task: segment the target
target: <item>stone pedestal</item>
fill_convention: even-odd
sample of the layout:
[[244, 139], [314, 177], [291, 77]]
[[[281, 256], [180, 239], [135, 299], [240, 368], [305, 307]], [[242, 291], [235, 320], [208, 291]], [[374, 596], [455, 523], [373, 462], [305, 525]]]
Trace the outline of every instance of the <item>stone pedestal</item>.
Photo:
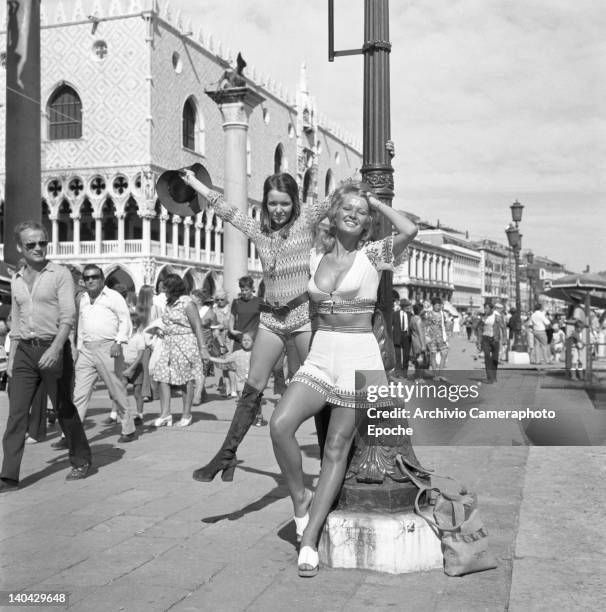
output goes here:
[[[329, 514], [319, 543], [319, 554], [321, 563], [329, 567], [336, 568], [365, 569], [394, 574], [408, 573], [443, 568], [443, 562], [440, 541], [423, 518], [411, 511], [391, 514], [383, 513], [362, 513], [337, 510]], [[425, 511], [430, 513], [431, 509]]]
[[528, 353], [526, 352], [508, 351], [508, 363], [512, 365], [529, 365], [530, 361]]

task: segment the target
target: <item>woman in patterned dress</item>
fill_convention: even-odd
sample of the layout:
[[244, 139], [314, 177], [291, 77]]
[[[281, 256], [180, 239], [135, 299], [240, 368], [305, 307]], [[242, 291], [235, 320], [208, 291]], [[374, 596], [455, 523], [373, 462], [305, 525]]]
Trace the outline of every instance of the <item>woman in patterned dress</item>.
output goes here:
[[[235, 207], [224, 202], [222, 195], [213, 191], [197, 180], [193, 171], [184, 169], [183, 180], [209, 201], [219, 217], [241, 231], [254, 243], [262, 264], [266, 303], [262, 308], [259, 328], [252, 351], [250, 370], [224, 443], [215, 456], [208, 464], [193, 473], [193, 479], [205, 482], [211, 481], [220, 470], [223, 480], [232, 480], [236, 461], [236, 450], [260, 411], [261, 397], [273, 369], [288, 341], [294, 342], [301, 363], [306, 359], [311, 338], [307, 285], [309, 273], [309, 253], [313, 243], [314, 227], [328, 210], [328, 200], [319, 204], [312, 203], [301, 208], [297, 183], [291, 175], [284, 173], [271, 175], [264, 182], [260, 221], [253, 219]], [[319, 442], [322, 447], [321, 433], [323, 429], [321, 418], [317, 423]]]
[[190, 425], [192, 421], [191, 411], [195, 381], [202, 377], [202, 358], [209, 359], [208, 351], [203, 339], [202, 328], [197, 306], [188, 295], [184, 281], [177, 274], [169, 274], [165, 280], [167, 302], [166, 309], [162, 315], [163, 330], [161, 334], [162, 340], [162, 349], [152, 377], [160, 383], [160, 393], [161, 415], [154, 422], [155, 427], [172, 426], [172, 416], [170, 409], [171, 386], [185, 386], [183, 397], [183, 412], [180, 421], [175, 425], [182, 427]]

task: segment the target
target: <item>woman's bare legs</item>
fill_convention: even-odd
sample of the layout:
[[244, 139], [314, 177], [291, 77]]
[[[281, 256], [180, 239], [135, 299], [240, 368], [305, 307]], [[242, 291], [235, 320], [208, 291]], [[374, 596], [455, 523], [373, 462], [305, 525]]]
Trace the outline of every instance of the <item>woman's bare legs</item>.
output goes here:
[[188, 419], [191, 415], [191, 410], [193, 402], [194, 390], [197, 381], [191, 380], [186, 383], [183, 393], [182, 397], [183, 409], [181, 419]]
[[272, 371], [276, 363], [280, 357], [284, 348], [284, 343], [279, 336], [262, 328], [258, 330], [253, 346], [247, 383], [251, 386], [259, 391], [264, 391]]
[[[311, 331], [306, 331], [293, 334], [294, 343], [297, 355], [296, 357], [289, 350], [290, 348], [287, 342], [287, 354], [289, 361], [289, 375], [291, 371], [293, 374], [304, 362], [308, 355], [311, 342], [312, 335]], [[298, 363], [294, 364], [296, 358], [298, 356]], [[294, 361], [292, 367], [290, 361]]]
[[161, 411], [160, 418], [166, 418], [170, 413], [170, 407], [171, 391], [169, 383], [161, 382], [159, 383], [160, 397], [160, 401]]
[[340, 407], [333, 407], [331, 413], [319, 480], [310, 510], [310, 517], [308, 525], [303, 534], [301, 547], [310, 546], [315, 549], [324, 523], [343, 482], [350, 448], [355, 434], [355, 409]]
[[325, 396], [316, 391], [304, 383], [298, 382], [293, 382], [288, 387], [272, 415], [270, 422], [270, 430], [275, 456], [284, 477], [292, 499], [295, 516], [303, 516], [307, 509], [306, 505], [309, 501], [305, 494], [305, 488], [303, 476], [301, 452], [295, 434], [302, 423], [322, 409], [326, 400]]

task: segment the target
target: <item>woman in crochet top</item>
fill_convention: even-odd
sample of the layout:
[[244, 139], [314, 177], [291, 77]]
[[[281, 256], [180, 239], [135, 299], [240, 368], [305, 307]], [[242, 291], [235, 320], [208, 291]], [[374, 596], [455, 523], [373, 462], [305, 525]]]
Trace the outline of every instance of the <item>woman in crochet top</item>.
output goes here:
[[299, 199], [297, 182], [287, 173], [272, 174], [264, 182], [260, 221], [256, 220], [225, 202], [222, 195], [211, 190], [198, 180], [191, 170], [183, 170], [183, 180], [207, 199], [219, 217], [241, 231], [254, 243], [262, 264], [266, 301], [261, 308], [261, 318], [251, 357], [250, 370], [224, 443], [210, 463], [194, 472], [193, 479], [208, 482], [221, 470], [223, 480], [231, 480], [236, 463], [236, 450], [260, 410], [262, 392], [266, 386], [274, 365], [281, 356], [287, 340], [293, 339], [301, 364], [307, 356], [311, 335], [307, 286], [309, 275], [309, 252], [313, 242], [313, 231], [316, 224], [327, 213], [328, 201], [318, 204], [309, 204], [302, 208]]
[[[372, 330], [372, 320], [381, 271], [392, 267], [394, 258], [400, 254], [417, 233], [416, 225], [406, 217], [388, 206], [369, 193], [362, 183], [349, 183], [338, 188], [331, 197], [331, 205], [328, 215], [330, 226], [320, 247], [312, 250], [310, 266], [311, 276], [308, 285], [312, 310], [312, 325], [315, 331], [309, 355], [293, 379], [272, 416], [271, 431], [275, 454], [290, 491], [293, 504], [297, 533], [301, 540], [299, 559], [299, 576], [314, 576], [318, 570], [317, 543], [323, 524], [343, 481], [349, 451], [356, 429], [355, 410], [392, 405], [390, 397], [369, 405], [364, 390], [356, 389], [356, 370], [363, 370], [367, 384], [387, 385], [387, 380], [378, 344]], [[300, 450], [294, 435], [302, 422], [321, 411], [326, 401], [332, 405], [320, 475], [315, 495], [305, 489]], [[368, 241], [375, 213], [383, 215], [395, 227], [395, 234], [374, 242]]]

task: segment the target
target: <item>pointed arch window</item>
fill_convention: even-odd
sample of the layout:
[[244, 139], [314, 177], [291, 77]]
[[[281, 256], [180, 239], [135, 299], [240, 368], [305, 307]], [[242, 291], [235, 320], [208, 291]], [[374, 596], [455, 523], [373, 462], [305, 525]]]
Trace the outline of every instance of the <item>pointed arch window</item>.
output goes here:
[[203, 155], [205, 154], [205, 132], [204, 119], [199, 110], [198, 105], [194, 97], [190, 96], [184, 104], [182, 114], [182, 147]]
[[308, 168], [304, 175], [301, 198], [302, 202], [307, 202], [308, 198], [311, 197], [311, 172]]
[[283, 165], [283, 154], [284, 152], [282, 144], [278, 144], [275, 150], [274, 155], [274, 174], [280, 173], [284, 170]]
[[335, 187], [335, 183], [333, 173], [331, 169], [329, 169], [326, 174], [325, 181], [325, 196], [329, 195], [334, 191]]
[[82, 137], [82, 106], [80, 98], [74, 89], [67, 85], [62, 85], [56, 89], [50, 98], [47, 106], [48, 126], [48, 136], [49, 140], [77, 139]]
[[190, 98], [185, 103], [183, 109], [183, 147], [191, 150], [195, 150], [196, 113], [195, 108]]

